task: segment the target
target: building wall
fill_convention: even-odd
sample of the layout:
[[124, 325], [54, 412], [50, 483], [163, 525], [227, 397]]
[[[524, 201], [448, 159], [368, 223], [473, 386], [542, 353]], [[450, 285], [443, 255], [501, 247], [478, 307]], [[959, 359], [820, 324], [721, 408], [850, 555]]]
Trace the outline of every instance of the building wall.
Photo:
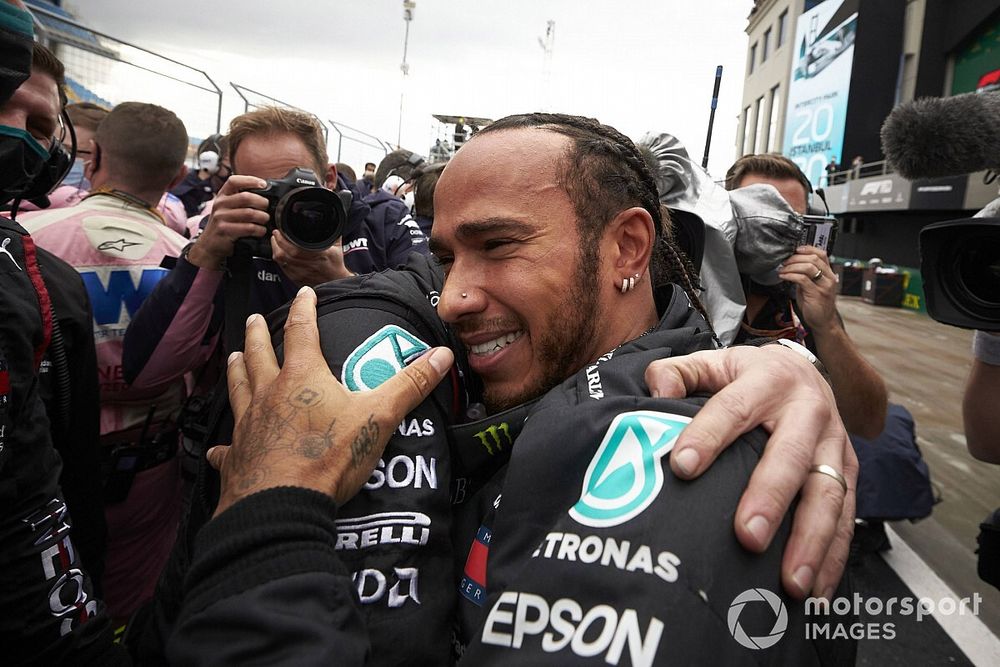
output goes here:
[[[795, 21], [802, 12], [804, 0], [761, 0], [748, 22], [747, 60], [744, 71], [745, 79], [736, 143], [737, 155], [752, 153], [780, 151], [784, 128], [785, 107], [794, 39]], [[773, 106], [772, 93], [776, 86], [779, 97], [772, 143], [763, 138], [769, 137], [772, 119], [771, 112]], [[779, 19], [783, 12], [787, 12], [783, 44], [777, 46]], [[762, 61], [764, 37], [768, 30], [771, 30], [769, 49], [766, 60]], [[744, 146], [748, 122], [754, 139], [752, 146]], [[750, 66], [750, 58], [754, 44], [756, 48], [752, 73]], [[758, 100], [763, 100], [760, 106], [761, 116], [759, 120], [756, 112]], [[762, 130], [763, 137], [754, 132], [759, 125]]]

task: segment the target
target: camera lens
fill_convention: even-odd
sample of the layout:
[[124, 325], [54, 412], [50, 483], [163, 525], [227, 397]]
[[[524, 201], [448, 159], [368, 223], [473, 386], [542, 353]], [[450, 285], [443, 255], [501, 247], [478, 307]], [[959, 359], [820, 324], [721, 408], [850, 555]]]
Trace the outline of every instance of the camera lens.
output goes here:
[[326, 250], [340, 237], [346, 215], [342, 203], [335, 193], [327, 189], [315, 187], [295, 189], [283, 197], [276, 208], [275, 217], [277, 227], [289, 241], [307, 250]]
[[993, 234], [966, 239], [958, 245], [955, 252], [956, 272], [959, 283], [977, 305], [993, 308], [1000, 308], [1000, 235]]

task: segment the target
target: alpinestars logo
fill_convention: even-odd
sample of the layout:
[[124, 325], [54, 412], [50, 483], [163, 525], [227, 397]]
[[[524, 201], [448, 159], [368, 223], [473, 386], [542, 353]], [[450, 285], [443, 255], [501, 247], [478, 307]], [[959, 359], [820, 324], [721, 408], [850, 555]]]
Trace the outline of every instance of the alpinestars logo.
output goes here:
[[635, 411], [618, 415], [612, 422], [586, 472], [580, 499], [568, 512], [577, 523], [593, 527], [605, 527], [621, 525], [643, 512], [659, 494], [663, 484], [663, 472], [660, 460], [671, 451], [677, 438], [690, 421], [689, 417], [650, 411]]
[[349, 390], [357, 392], [375, 389], [429, 349], [428, 345], [408, 332], [395, 325], [387, 325], [368, 338], [348, 356], [343, 368], [342, 381]]
[[[733, 600], [729, 609], [727, 619], [730, 632], [736, 641], [744, 647], [755, 650], [768, 648], [776, 644], [782, 637], [788, 627], [788, 618], [787, 611], [780, 597], [767, 589], [757, 588], [744, 591]], [[769, 633], [761, 636], [748, 636], [739, 622], [739, 618], [745, 606], [750, 603], [764, 603], [769, 605], [775, 616], [775, 622]]]

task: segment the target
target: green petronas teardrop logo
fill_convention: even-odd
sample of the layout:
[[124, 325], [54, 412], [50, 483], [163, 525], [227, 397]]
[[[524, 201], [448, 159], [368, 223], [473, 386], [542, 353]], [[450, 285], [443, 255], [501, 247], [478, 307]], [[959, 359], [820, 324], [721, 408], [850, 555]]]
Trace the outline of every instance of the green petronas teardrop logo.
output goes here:
[[349, 390], [354, 392], [374, 389], [393, 376], [428, 349], [428, 345], [400, 327], [393, 325], [386, 325], [368, 338], [347, 357], [342, 372], [342, 381]]
[[640, 514], [657, 496], [662, 488], [664, 475], [660, 459], [671, 451], [677, 438], [691, 420], [685, 416], [649, 411], [633, 411], [616, 416], [607, 431], [585, 474], [581, 497], [568, 513], [578, 523], [593, 527], [608, 527], [622, 524]]

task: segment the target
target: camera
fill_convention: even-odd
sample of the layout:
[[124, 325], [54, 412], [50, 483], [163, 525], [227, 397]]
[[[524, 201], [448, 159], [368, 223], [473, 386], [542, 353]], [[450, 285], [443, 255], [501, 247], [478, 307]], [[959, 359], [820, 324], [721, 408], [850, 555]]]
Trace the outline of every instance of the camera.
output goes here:
[[802, 226], [800, 245], [814, 246], [825, 251], [828, 255], [832, 253], [837, 231], [837, 221], [833, 216], [803, 215], [800, 219]]
[[923, 284], [928, 314], [941, 323], [964, 328], [992, 331], [1000, 330], [1000, 218], [984, 218], [961, 219], [930, 224], [921, 230], [919, 240]]
[[291, 242], [306, 250], [317, 251], [327, 250], [340, 237], [347, 220], [347, 212], [351, 203], [351, 192], [335, 192], [321, 186], [318, 178], [313, 171], [301, 168], [293, 168], [280, 180], [269, 179], [265, 188], [247, 190], [268, 199], [268, 233], [259, 245], [259, 256], [270, 256], [269, 234], [277, 229]]

